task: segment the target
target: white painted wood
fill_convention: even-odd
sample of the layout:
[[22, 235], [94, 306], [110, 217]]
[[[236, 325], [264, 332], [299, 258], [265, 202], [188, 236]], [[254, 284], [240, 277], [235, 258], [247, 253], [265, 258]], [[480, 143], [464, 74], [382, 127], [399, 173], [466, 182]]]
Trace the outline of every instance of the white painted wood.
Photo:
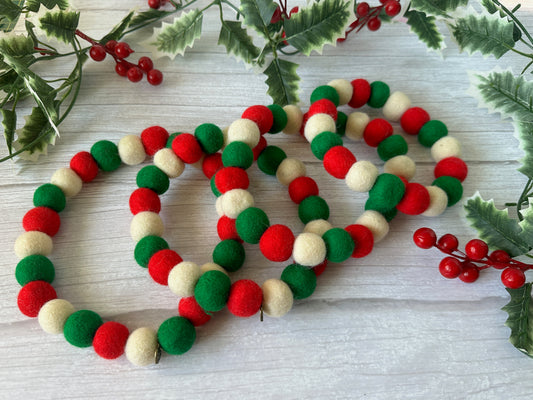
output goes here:
[[[39, 163], [4, 163], [0, 168], [1, 233], [0, 288], [0, 399], [178, 398], [387, 399], [518, 399], [531, 397], [533, 362], [508, 343], [509, 329], [504, 326], [506, 314], [499, 309], [509, 301], [496, 271], [485, 272], [474, 285], [443, 279], [438, 272], [439, 253], [417, 249], [411, 242], [412, 231], [423, 225], [457, 234], [462, 244], [476, 235], [468, 225], [461, 207], [452, 208], [438, 219], [400, 216], [391, 224], [391, 233], [369, 257], [330, 266], [319, 280], [319, 285], [313, 297], [296, 303], [294, 309], [282, 319], [237, 319], [224, 310], [198, 331], [198, 340], [190, 352], [180, 357], [164, 356], [160, 365], [144, 369], [131, 366], [124, 357], [114, 361], [101, 360], [91, 349], [72, 348], [62, 337], [44, 334], [36, 322], [21, 315], [15, 303], [19, 287], [13, 276], [17, 260], [11, 247], [22, 230], [20, 220], [30, 207], [34, 188], [47, 181], [56, 169], [65, 166], [76, 151], [87, 150], [97, 139], [119, 140], [124, 134], [139, 133], [148, 125], [159, 124], [171, 130], [190, 130], [208, 120], [224, 127], [239, 116], [247, 105], [269, 103], [263, 78], [226, 55], [217, 42], [218, 15], [215, 9], [207, 12], [203, 37], [185, 57], [155, 62], [165, 75], [165, 85], [154, 89], [146, 83], [133, 84], [114, 75], [112, 62], [88, 62], [78, 103], [61, 127], [62, 136]], [[494, 198], [498, 207], [517, 198], [526, 179], [516, 171], [521, 153], [510, 123], [477, 107], [476, 101], [465, 92], [469, 86], [468, 71], [488, 71], [497, 65], [519, 71], [526, 63], [509, 53], [500, 60], [460, 54], [450, 39], [443, 58], [426, 50], [403, 24], [393, 24], [373, 33], [364, 30], [336, 48], [326, 47], [322, 56], [298, 57], [304, 107], [313, 88], [335, 78], [381, 80], [408, 94], [415, 105], [424, 106], [434, 118], [442, 119], [462, 142], [471, 173], [465, 183], [465, 199], [478, 191], [486, 198]], [[129, 235], [130, 214], [127, 205], [138, 167], [123, 168], [112, 175], [102, 174], [67, 205], [52, 257], [58, 274], [54, 284], [60, 296], [72, 302], [77, 309], [88, 308], [133, 329], [145, 325], [156, 328], [166, 318], [176, 314], [177, 300], [166, 287], [157, 286], [132, 259], [133, 243]], [[214, 199], [201, 172], [189, 167], [163, 198], [167, 241], [187, 260], [206, 263], [216, 242]], [[279, 135], [270, 140], [285, 147], [289, 155], [302, 158], [331, 207], [333, 225], [344, 226], [354, 222], [364, 206], [365, 196], [350, 194], [343, 184], [328, 177], [301, 138]], [[272, 178], [263, 177], [254, 166], [251, 189], [259, 205], [269, 213], [272, 222], [286, 222], [297, 231], [303, 228], [284, 189]], [[145, 1], [78, 1], [74, 4], [82, 11], [81, 29], [99, 38], [133, 7], [147, 8]], [[265, 262], [256, 247], [248, 246], [248, 262], [233, 278], [250, 278], [260, 282], [280, 274], [283, 265]], [[410, 152], [419, 165], [416, 181], [431, 183], [433, 165], [428, 152], [413, 142]], [[359, 159], [378, 160], [373, 149], [351, 143]], [[69, 68], [59, 62], [50, 76], [63, 76]], [[530, 5], [524, 19], [533, 27]], [[137, 51], [134, 58], [147, 53], [131, 41]]]

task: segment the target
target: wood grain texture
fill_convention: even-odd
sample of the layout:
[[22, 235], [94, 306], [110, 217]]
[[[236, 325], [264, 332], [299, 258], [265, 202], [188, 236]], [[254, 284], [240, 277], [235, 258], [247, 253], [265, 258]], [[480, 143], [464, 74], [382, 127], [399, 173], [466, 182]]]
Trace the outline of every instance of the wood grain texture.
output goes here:
[[[118, 141], [124, 134], [138, 134], [146, 127], [157, 123], [172, 131], [189, 130], [206, 121], [226, 126], [251, 104], [269, 104], [263, 77], [231, 58], [217, 44], [218, 13], [214, 9], [207, 12], [203, 37], [186, 56], [156, 61], [165, 74], [165, 85], [154, 89], [146, 83], [132, 84], [114, 74], [112, 61], [87, 64], [78, 104], [61, 127], [62, 137], [38, 163], [4, 163], [0, 168], [1, 246], [0, 275], [0, 398], [50, 399], [137, 398], [184, 399], [312, 399], [526, 399], [533, 393], [533, 362], [508, 343], [509, 329], [504, 326], [506, 314], [499, 309], [509, 301], [496, 271], [485, 272], [474, 285], [443, 279], [438, 272], [439, 253], [414, 248], [411, 233], [420, 226], [430, 226], [440, 233], [455, 232], [463, 244], [476, 233], [466, 223], [462, 207], [453, 207], [438, 219], [398, 216], [391, 225], [391, 232], [367, 258], [329, 265], [312, 297], [296, 303], [294, 309], [282, 319], [237, 319], [224, 310], [199, 331], [194, 349], [181, 357], [165, 356], [159, 365], [143, 369], [131, 366], [125, 357], [110, 362], [98, 358], [91, 349], [72, 348], [62, 337], [44, 334], [36, 321], [23, 317], [15, 306], [19, 286], [13, 277], [17, 261], [12, 249], [36, 186], [48, 181], [55, 170], [66, 165], [75, 152], [88, 149], [98, 139]], [[466, 198], [479, 191], [484, 198], [493, 198], [498, 207], [517, 198], [526, 179], [516, 171], [522, 154], [510, 123], [477, 107], [477, 102], [466, 93], [469, 85], [468, 71], [489, 71], [497, 65], [520, 71], [525, 61], [510, 54], [499, 60], [461, 54], [448, 37], [444, 57], [428, 52], [402, 24], [393, 24], [373, 33], [364, 31], [335, 48], [326, 48], [323, 54], [293, 59], [300, 64], [302, 106], [306, 108], [312, 88], [336, 78], [383, 80], [446, 123], [452, 133], [462, 141], [470, 172], [464, 186]], [[110, 175], [102, 174], [67, 205], [52, 257], [58, 275], [54, 283], [60, 297], [70, 300], [77, 309], [89, 308], [132, 329], [142, 326], [156, 327], [166, 318], [176, 314], [177, 300], [166, 287], [158, 286], [132, 259], [134, 244], [129, 235], [130, 214], [127, 205], [138, 167], [125, 167]], [[190, 167], [162, 198], [167, 241], [187, 260], [206, 263], [217, 240], [215, 203], [201, 171]], [[270, 140], [306, 163], [309, 175], [316, 179], [332, 210], [331, 222], [338, 227], [353, 223], [363, 208], [366, 197], [350, 193], [343, 183], [329, 178], [301, 138], [279, 135]], [[251, 189], [258, 205], [266, 210], [272, 222], [285, 222], [296, 231], [303, 229], [285, 189], [253, 168]], [[106, 2], [77, 0], [82, 30], [99, 38], [133, 7], [147, 8], [145, 0]], [[282, 265], [265, 262], [256, 247], [247, 246], [247, 264], [231, 277], [261, 281], [281, 274]], [[410, 139], [410, 154], [418, 162], [417, 182], [431, 182], [433, 164], [427, 151]], [[381, 163], [372, 148], [350, 142], [357, 157]], [[70, 66], [58, 63], [49, 76], [63, 76]], [[533, 8], [529, 5], [523, 14], [528, 26], [533, 27]], [[148, 53], [137, 45], [135, 58]]]

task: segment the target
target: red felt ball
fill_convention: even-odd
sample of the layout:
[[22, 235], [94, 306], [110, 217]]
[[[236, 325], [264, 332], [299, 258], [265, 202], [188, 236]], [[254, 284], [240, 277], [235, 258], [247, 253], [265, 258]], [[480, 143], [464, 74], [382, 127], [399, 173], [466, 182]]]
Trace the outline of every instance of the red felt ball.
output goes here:
[[369, 228], [363, 225], [357, 224], [353, 224], [346, 227], [345, 230], [349, 233], [355, 244], [355, 247], [351, 257], [356, 258], [361, 258], [366, 256], [371, 253], [374, 244], [374, 240], [373, 235]]
[[222, 216], [217, 223], [217, 231], [218, 235], [221, 240], [225, 240], [229, 239], [236, 240], [242, 242], [237, 232], [235, 219], [230, 218], [226, 216]]
[[17, 304], [20, 311], [25, 315], [29, 317], [37, 317], [42, 306], [48, 301], [58, 298], [55, 290], [48, 282], [42, 281], [31, 281], [21, 288], [18, 295]]
[[129, 202], [130, 209], [133, 215], [143, 211], [149, 211], [159, 213], [161, 209], [161, 202], [159, 197], [157, 193], [150, 189], [146, 188], [138, 188], [132, 193], [130, 197]]
[[426, 187], [418, 183], [407, 183], [405, 190], [405, 193], [402, 199], [395, 207], [401, 212], [408, 215], [418, 215], [422, 213], [429, 207], [430, 201], [430, 196], [428, 191]]
[[466, 164], [462, 159], [455, 157], [447, 157], [438, 162], [435, 167], [434, 172], [435, 178], [442, 176], [450, 176], [456, 178], [462, 182], [467, 177], [468, 173], [468, 168]]
[[268, 227], [261, 237], [259, 242], [260, 250], [267, 259], [271, 261], [280, 262], [285, 261], [291, 257], [295, 238], [293, 232], [287, 226], [279, 224]]
[[158, 126], [152, 126], [143, 130], [141, 134], [141, 140], [144, 147], [145, 151], [149, 156], [153, 156], [156, 152], [165, 147], [168, 139], [169, 135], [168, 131], [162, 127]]
[[258, 284], [250, 280], [244, 279], [234, 282], [231, 286], [227, 306], [229, 311], [236, 316], [241, 317], [249, 317], [258, 312], [261, 306], [263, 297], [262, 290]]
[[222, 158], [221, 153], [213, 153], [205, 156], [202, 162], [202, 170], [205, 176], [209, 179], [213, 178], [212, 177], [219, 169], [223, 167]]
[[172, 250], [168, 249], [163, 249], [153, 254], [148, 263], [148, 271], [153, 280], [157, 283], [164, 285], [168, 285], [168, 277], [171, 270], [178, 264], [183, 261], [182, 257], [176, 252]]
[[178, 306], [178, 311], [181, 316], [187, 319], [195, 326], [200, 326], [206, 323], [210, 320], [211, 316], [204, 311], [197, 302], [193, 296], [189, 297], [185, 297], [180, 299]]
[[367, 125], [362, 136], [367, 144], [372, 147], [376, 147], [385, 139], [393, 134], [393, 128], [391, 124], [386, 120], [381, 118], [377, 118], [370, 121]]
[[219, 170], [215, 175], [215, 185], [219, 192], [223, 194], [230, 190], [235, 189], [247, 189], [249, 186], [249, 179], [248, 175], [245, 170], [237, 167], [226, 167]]
[[113, 321], [108, 321], [101, 325], [97, 330], [93, 339], [93, 346], [96, 353], [101, 357], [105, 359], [115, 359], [119, 357], [124, 353], [125, 347], [129, 334], [128, 328], [124, 325]]
[[45, 233], [50, 236], [54, 236], [58, 231], [60, 227], [60, 218], [58, 213], [50, 208], [41, 206], [42, 207], [37, 207], [30, 210], [24, 215], [22, 224], [25, 231], [37, 231]]
[[353, 93], [351, 98], [349, 102], [349, 106], [353, 108], [359, 108], [365, 105], [368, 101], [370, 97], [371, 93], [371, 87], [368, 81], [364, 79], [356, 79], [350, 82], [353, 89]]
[[405, 186], [409, 183], [407, 179], [405, 177], [398, 175], [397, 175], [400, 179], [404, 185]]
[[172, 142], [172, 149], [177, 156], [185, 163], [192, 164], [200, 160], [203, 154], [202, 149], [198, 141], [195, 136], [189, 133], [182, 133], [174, 138]]
[[401, 128], [407, 133], [413, 135], [417, 135], [424, 124], [430, 120], [430, 115], [423, 109], [419, 107], [412, 107], [405, 111], [400, 120]]
[[334, 103], [330, 99], [324, 98], [314, 102], [310, 107], [308, 111], [309, 117], [316, 114], [329, 114], [336, 122], [338, 113], [337, 109]]
[[254, 157], [254, 160], [257, 161], [258, 157], [267, 146], [267, 142], [263, 135], [261, 136], [258, 144], [252, 149]]
[[336, 178], [340, 179], [344, 179], [352, 166], [356, 162], [356, 158], [351, 151], [343, 146], [334, 146], [328, 150], [324, 156], [323, 160], [323, 164], [326, 171], [331, 175]]
[[99, 168], [97, 163], [89, 152], [85, 151], [82, 151], [73, 156], [70, 162], [70, 168], [81, 178], [83, 182], [90, 182], [97, 176]]
[[274, 120], [273, 115], [271, 111], [268, 107], [261, 105], [255, 105], [247, 108], [242, 114], [241, 118], [250, 120], [254, 121], [257, 125], [259, 129], [261, 135], [267, 133], [271, 128], [273, 124]]
[[305, 198], [312, 196], [317, 196], [319, 193], [319, 189], [314, 179], [305, 176], [301, 176], [293, 180], [289, 185], [288, 189], [289, 195], [291, 199], [295, 204], [300, 204]]
[[317, 265], [314, 267], [313, 268], [313, 272], [314, 272], [316, 276], [320, 276], [325, 270], [328, 264], [328, 260], [326, 258], [322, 263]]
[[302, 119], [302, 123], [300, 128], [299, 133], [301, 136], [305, 136], [304, 135], [305, 126], [310, 116], [308, 112], [307, 112], [303, 114]]

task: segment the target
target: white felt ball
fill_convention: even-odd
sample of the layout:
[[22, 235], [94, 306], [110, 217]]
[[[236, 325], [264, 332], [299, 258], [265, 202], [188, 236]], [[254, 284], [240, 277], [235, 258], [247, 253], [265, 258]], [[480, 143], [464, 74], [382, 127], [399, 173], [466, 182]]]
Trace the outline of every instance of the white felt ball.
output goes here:
[[222, 131], [224, 140], [224, 144], [222, 148], [223, 150], [225, 147], [228, 143], [228, 128], [230, 127], [225, 127], [221, 129], [223, 130]]
[[70, 315], [74, 313], [75, 309], [71, 303], [63, 299], [53, 299], [44, 304], [39, 311], [38, 316], [38, 320], [39, 324], [44, 331], [51, 334], [58, 334], [63, 333], [64, 324]]
[[306, 168], [304, 163], [297, 159], [291, 158], [285, 158], [278, 167], [276, 171], [276, 176], [279, 182], [285, 186], [287, 186], [295, 179], [306, 175]]
[[157, 213], [148, 211], [144, 211], [136, 214], [133, 218], [131, 222], [130, 228], [130, 232], [131, 236], [135, 242], [139, 241], [144, 237], [153, 235], [161, 237], [164, 232], [164, 226], [163, 222], [161, 218]]
[[352, 190], [358, 192], [367, 192], [373, 187], [376, 180], [379, 174], [379, 170], [371, 161], [362, 160], [354, 163], [350, 168], [345, 178], [346, 185]]
[[137, 165], [143, 162], [146, 157], [146, 153], [140, 137], [135, 135], [126, 135], [120, 139], [118, 145], [118, 149], [119, 155], [123, 163], [130, 165]]
[[263, 283], [262, 287], [263, 297], [262, 306], [263, 312], [272, 317], [281, 317], [290, 311], [293, 305], [294, 300], [292, 291], [286, 283], [277, 279], [269, 279]]
[[313, 267], [323, 262], [326, 256], [326, 246], [324, 241], [319, 235], [312, 233], [302, 233], [296, 237], [293, 247], [293, 258], [296, 263], [304, 266]]
[[234, 189], [225, 193], [222, 197], [221, 204], [221, 208], [224, 215], [230, 218], [236, 219], [241, 212], [247, 208], [254, 206], [254, 200], [252, 195], [247, 191], [243, 189]]
[[364, 131], [370, 120], [370, 117], [366, 113], [360, 112], [354, 112], [349, 114], [347, 119], [345, 131], [345, 135], [350, 139], [354, 141], [358, 141], [362, 139]]
[[145, 366], [156, 363], [156, 353], [159, 347], [156, 330], [146, 327], [142, 327], [131, 332], [126, 343], [125, 350], [125, 354], [128, 360], [133, 364], [137, 366]]
[[430, 197], [430, 203], [428, 208], [421, 214], [425, 216], [432, 217], [440, 215], [446, 210], [448, 203], [448, 197], [446, 193], [440, 188], [436, 186], [426, 186]]
[[200, 170], [202, 170], [203, 163], [204, 157], [205, 159], [205, 154], [202, 154], [201, 158], [200, 158], [197, 162], [190, 164], [193, 168]]
[[344, 79], [336, 79], [329, 82], [328, 86], [335, 88], [339, 96], [339, 105], [344, 105], [348, 103], [351, 99], [353, 94], [353, 87], [350, 82]]
[[14, 247], [15, 254], [21, 259], [22, 259], [30, 255], [34, 255], [36, 254], [46, 256], [51, 255], [53, 248], [53, 243], [51, 238], [47, 234], [37, 231], [29, 231], [22, 234], [16, 239]]
[[219, 217], [220, 217], [224, 216], [224, 212], [222, 207], [224, 194], [223, 196], [222, 194], [221, 196], [217, 197], [215, 204], [216, 211]]
[[295, 105], [287, 105], [283, 107], [283, 109], [287, 115], [288, 120], [283, 132], [290, 135], [299, 133], [303, 120], [303, 113], [299, 107]]
[[154, 165], [160, 169], [170, 178], [175, 178], [180, 176], [183, 172], [185, 167], [185, 163], [178, 157], [176, 155], [172, 149], [168, 148], [163, 148], [156, 152], [153, 159]]
[[334, 119], [328, 114], [322, 113], [311, 115], [311, 117], [307, 120], [304, 130], [304, 135], [307, 141], [311, 143], [314, 138], [321, 133], [327, 131], [332, 132], [336, 132], [336, 124]]
[[383, 239], [389, 232], [389, 225], [387, 221], [383, 215], [376, 211], [372, 210], [367, 210], [356, 220], [356, 224], [359, 224], [365, 226], [372, 232], [374, 240], [376, 243]]
[[449, 157], [456, 157], [461, 158], [461, 145], [459, 141], [455, 138], [451, 136], [444, 136], [432, 145], [431, 150], [431, 155], [435, 162], [438, 162], [443, 159]]
[[387, 173], [403, 177], [409, 181], [413, 178], [416, 172], [416, 165], [414, 161], [409, 157], [404, 155], [400, 155], [392, 158], [386, 161], [384, 165], [384, 172]]
[[181, 297], [189, 297], [194, 295], [194, 289], [198, 280], [201, 275], [201, 270], [199, 266], [193, 262], [183, 261], [173, 267], [168, 276], [168, 285], [170, 290], [175, 294]]
[[307, 233], [313, 233], [317, 235], [322, 237], [324, 233], [334, 227], [326, 220], [322, 219], [316, 219], [318, 220], [313, 220], [307, 223], [305, 226], [303, 231]]
[[201, 274], [205, 274], [204, 273], [212, 270], [216, 270], [222, 272], [227, 275], [228, 275], [228, 273], [224, 268], [217, 264], [212, 262], [209, 262], [204, 264], [200, 267], [201, 273]]
[[66, 197], [72, 197], [78, 194], [82, 188], [82, 179], [78, 176], [76, 172], [69, 168], [60, 168], [54, 172], [51, 178], [51, 183], [59, 187], [63, 192]]
[[390, 121], [399, 121], [404, 112], [411, 107], [411, 102], [409, 98], [402, 92], [397, 91], [392, 93], [387, 100], [383, 108], [383, 116]]
[[238, 119], [230, 124], [228, 128], [227, 137], [227, 144], [236, 141], [240, 141], [245, 143], [249, 145], [252, 149], [259, 143], [260, 137], [260, 131], [256, 123], [251, 120], [247, 119]]

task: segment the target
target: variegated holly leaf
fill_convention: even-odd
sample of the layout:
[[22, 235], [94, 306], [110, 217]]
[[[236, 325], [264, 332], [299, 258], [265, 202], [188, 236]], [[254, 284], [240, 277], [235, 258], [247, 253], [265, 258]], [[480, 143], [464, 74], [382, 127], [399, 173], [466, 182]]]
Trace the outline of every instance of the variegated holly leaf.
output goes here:
[[2, 115], [2, 124], [4, 128], [4, 135], [6, 142], [7, 147], [10, 154], [12, 153], [12, 145], [14, 138], [16, 126], [16, 114], [14, 111], [6, 109], [1, 109], [0, 111]]
[[70, 43], [73, 41], [79, 21], [79, 12], [63, 11], [58, 11], [56, 12], [47, 12], [44, 16], [39, 19], [41, 27], [48, 37], [54, 37], [66, 43]]
[[498, 9], [492, 0], [481, 0], [481, 3], [490, 14], [493, 14], [497, 12], [498, 10]]
[[30, 11], [35, 12], [39, 11], [41, 5], [50, 10], [57, 6], [62, 10], [68, 9], [69, 4], [68, 0], [26, 0], [26, 6]]
[[530, 357], [533, 357], [533, 300], [531, 294], [533, 283], [527, 283], [519, 289], [507, 289], [511, 297], [510, 302], [501, 309], [508, 313], [506, 324], [511, 330], [509, 341], [519, 350]]
[[46, 115], [40, 107], [34, 107], [32, 111], [31, 115], [25, 117], [26, 123], [21, 129], [17, 130], [17, 140], [13, 143], [13, 147], [17, 152], [21, 152], [19, 155], [20, 158], [36, 161], [40, 154], [46, 154], [48, 144], [54, 144], [56, 136], [56, 132], [50, 124]]
[[127, 16], [123, 18], [121, 22], [114, 27], [111, 31], [100, 40], [100, 42], [104, 44], [111, 40], [117, 40], [121, 38], [124, 32], [128, 27], [134, 15], [134, 11], [131, 11]]
[[469, 0], [411, 0], [410, 7], [419, 11], [421, 11], [429, 15], [438, 16], [449, 17], [448, 13], [456, 10], [460, 6], [466, 6]]
[[[533, 123], [519, 122], [515, 122], [515, 135], [520, 143], [520, 148], [524, 151], [525, 155], [520, 161], [522, 165], [517, 170], [526, 176], [530, 179], [533, 179]], [[533, 235], [533, 230], [531, 231], [532, 235]]]
[[20, 15], [22, 11], [22, 7], [24, 2], [8, 0], [0, 0], [0, 15], [1, 21], [5, 21], [5, 23], [12, 23], [16, 24]]
[[296, 72], [298, 64], [293, 63], [285, 60], [276, 58], [272, 60], [269, 66], [265, 69], [264, 73], [267, 77], [266, 82], [268, 86], [267, 94], [273, 99], [273, 103], [278, 104], [283, 106], [289, 104], [295, 104], [299, 101], [298, 97], [299, 83], [300, 79]]
[[255, 30], [264, 37], [268, 38], [269, 34], [268, 29], [271, 19], [276, 9], [276, 5], [273, 0], [241, 0], [240, 9], [244, 17], [244, 23]]
[[242, 26], [241, 21], [229, 21], [223, 20], [218, 40], [218, 44], [224, 46], [228, 54], [232, 54], [238, 58], [242, 59], [246, 63], [250, 63], [258, 57], [260, 53], [260, 49], [254, 45], [253, 40]]
[[519, 225], [522, 230], [522, 236], [528, 243], [531, 248], [533, 248], [533, 206], [530, 199], [529, 205], [527, 209], [521, 210], [521, 214], [523, 219], [519, 222]]
[[443, 38], [436, 25], [436, 18], [433, 16], [428, 16], [425, 12], [414, 10], [408, 10], [404, 15], [407, 19], [407, 24], [412, 32], [416, 34], [421, 42], [425, 44], [430, 49], [439, 51], [446, 47]]
[[161, 19], [173, 13], [172, 11], [167, 11], [155, 9], [149, 9], [149, 10], [138, 13], [134, 15], [129, 23], [128, 28], [135, 28], [147, 25], [153, 22]]

